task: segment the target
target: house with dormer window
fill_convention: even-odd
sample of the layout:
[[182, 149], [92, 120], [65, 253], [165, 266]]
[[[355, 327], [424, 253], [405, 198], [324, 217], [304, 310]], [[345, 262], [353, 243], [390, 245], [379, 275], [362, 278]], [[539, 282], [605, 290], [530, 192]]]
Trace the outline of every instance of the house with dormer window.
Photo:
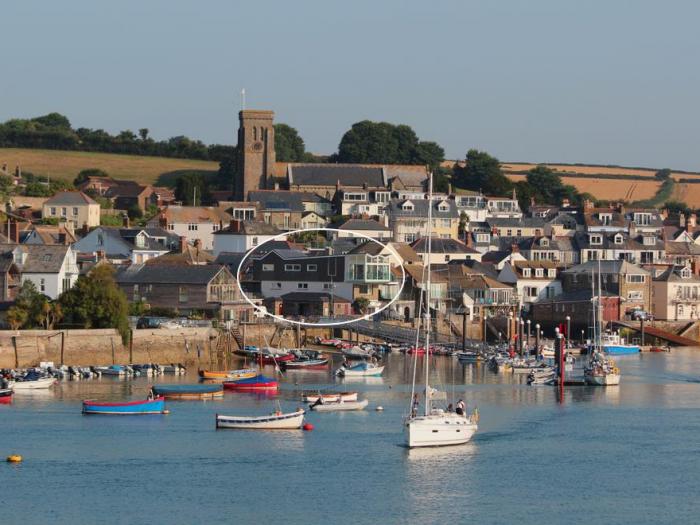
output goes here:
[[548, 261], [515, 261], [506, 265], [499, 273], [498, 281], [505, 283], [515, 285], [517, 296], [526, 312], [530, 309], [531, 304], [543, 299], [550, 299], [562, 293], [562, 286], [558, 278], [558, 267], [556, 263]]
[[391, 202], [388, 210], [389, 216], [389, 227], [392, 231], [394, 241], [411, 243], [427, 234], [428, 216], [432, 213], [432, 236], [436, 238], [447, 238], [458, 239], [459, 214], [454, 201], [445, 199], [434, 199], [430, 201], [426, 199], [396, 199]]
[[577, 234], [575, 238], [581, 249], [581, 262], [584, 263], [591, 260], [624, 260], [636, 264], [646, 265], [651, 264], [658, 264], [664, 262], [666, 258], [666, 243], [654, 234], [648, 233], [639, 233], [633, 236], [626, 232], [619, 231], [614, 233], [592, 232]]
[[690, 266], [671, 266], [663, 273], [653, 278], [653, 294], [652, 313], [656, 319], [679, 321], [696, 320], [700, 318], [700, 277], [693, 272]]

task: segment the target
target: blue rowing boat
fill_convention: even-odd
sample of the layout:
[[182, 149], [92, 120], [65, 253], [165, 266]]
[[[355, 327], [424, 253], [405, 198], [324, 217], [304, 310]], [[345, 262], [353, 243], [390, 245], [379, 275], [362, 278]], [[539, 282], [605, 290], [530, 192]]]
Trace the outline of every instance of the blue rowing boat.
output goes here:
[[209, 399], [223, 396], [223, 386], [220, 384], [177, 384], [163, 385], [159, 384], [152, 387], [154, 395], [159, 396], [163, 396], [167, 399], [180, 399], [184, 400], [191, 399]]
[[82, 410], [83, 414], [118, 415], [136, 415], [159, 414], [165, 414], [169, 412], [165, 409], [165, 397], [158, 397], [154, 399], [150, 399], [128, 402], [106, 403], [89, 400], [83, 401], [83, 406]]

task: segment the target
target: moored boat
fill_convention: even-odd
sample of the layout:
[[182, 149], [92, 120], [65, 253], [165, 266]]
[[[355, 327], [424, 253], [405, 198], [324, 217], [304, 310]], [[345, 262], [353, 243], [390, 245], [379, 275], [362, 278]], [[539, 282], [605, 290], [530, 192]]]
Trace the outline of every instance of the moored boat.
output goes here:
[[280, 365], [283, 370], [321, 370], [327, 368], [329, 362], [329, 358], [322, 358], [318, 359], [304, 359], [289, 361], [282, 362]]
[[322, 398], [324, 402], [336, 402], [342, 399], [344, 401], [357, 401], [358, 397], [358, 392], [337, 392], [335, 393], [320, 393], [306, 394], [302, 396], [302, 401], [309, 403], [313, 403], [317, 402], [319, 398]]
[[10, 384], [15, 392], [20, 391], [43, 389], [47, 389], [54, 385], [57, 382], [55, 378], [51, 377], [46, 377], [28, 378], [26, 375], [25, 378], [19, 379]]
[[83, 401], [82, 410], [83, 414], [116, 415], [136, 415], [165, 414], [169, 412], [165, 409], [165, 398], [161, 396], [154, 399], [150, 399], [127, 402], [98, 402], [90, 400]]
[[13, 391], [9, 388], [2, 388], [4, 389], [0, 389], [0, 404], [8, 404], [12, 402]]
[[602, 349], [605, 354], [612, 355], [629, 355], [641, 353], [641, 347], [637, 345], [631, 345], [627, 344], [620, 338], [619, 334], [611, 333], [602, 334]]
[[181, 385], [177, 384], [165, 385], [160, 384], [152, 386], [152, 390], [155, 396], [162, 396], [167, 399], [184, 400], [212, 399], [223, 396], [223, 387], [219, 384], [185, 384]]
[[321, 412], [346, 411], [350, 411], [363, 410], [368, 404], [368, 400], [366, 399], [358, 401], [346, 401], [342, 400], [330, 402], [318, 401], [310, 405], [309, 408], [314, 411]]
[[266, 391], [277, 390], [279, 386], [278, 381], [272, 378], [267, 377], [263, 375], [256, 375], [256, 376], [236, 381], [227, 381], [223, 383], [223, 387], [227, 390], [240, 391]]
[[346, 377], [365, 377], [380, 376], [384, 370], [384, 366], [380, 366], [373, 363], [363, 362], [356, 365], [348, 367], [342, 366], [336, 371], [336, 375]]
[[215, 371], [201, 370], [198, 372], [200, 379], [223, 380], [237, 380], [255, 377], [258, 373], [257, 369], [248, 368], [244, 369], [241, 369], [225, 371]]
[[278, 411], [266, 416], [234, 416], [216, 415], [216, 429], [230, 429], [272, 430], [287, 430], [298, 429], [302, 427], [305, 412], [302, 408], [294, 412], [286, 413]]

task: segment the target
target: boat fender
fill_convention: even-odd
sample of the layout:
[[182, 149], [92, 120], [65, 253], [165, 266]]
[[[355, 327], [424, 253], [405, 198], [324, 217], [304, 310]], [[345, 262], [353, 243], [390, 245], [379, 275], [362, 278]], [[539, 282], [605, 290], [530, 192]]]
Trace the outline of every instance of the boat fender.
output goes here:
[[314, 429], [314, 425], [310, 423], [305, 423], [302, 428], [303, 428], [304, 431], [311, 431]]
[[6, 459], [7, 462], [12, 463], [17, 463], [22, 462], [23, 459], [21, 455], [17, 455], [16, 454], [12, 455], [9, 455]]
[[383, 407], [384, 406], [378, 406], [374, 409], [377, 411], [382, 411], [384, 410]]

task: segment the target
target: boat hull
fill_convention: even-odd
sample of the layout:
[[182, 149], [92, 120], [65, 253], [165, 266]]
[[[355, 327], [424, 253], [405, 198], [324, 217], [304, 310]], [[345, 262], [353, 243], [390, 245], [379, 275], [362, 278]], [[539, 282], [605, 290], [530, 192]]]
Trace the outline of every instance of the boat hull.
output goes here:
[[278, 389], [278, 381], [264, 376], [259, 375], [252, 378], [236, 381], [224, 382], [223, 385], [224, 389], [235, 391], [272, 391]]
[[173, 400], [193, 400], [210, 399], [223, 397], [223, 389], [221, 385], [156, 385], [152, 387], [154, 394]]
[[237, 380], [251, 378], [256, 376], [258, 372], [254, 369], [240, 369], [242, 370], [220, 371], [215, 371], [199, 370], [199, 376], [201, 379], [222, 380]]
[[87, 400], [83, 402], [83, 414], [102, 415], [143, 415], [162, 414], [166, 413], [165, 406], [165, 397], [160, 397], [155, 399], [122, 403], [100, 403]]
[[343, 368], [338, 369], [337, 375], [345, 377], [372, 377], [381, 376], [384, 370], [384, 366], [380, 366], [375, 368], [359, 369], [355, 369], [351, 368], [347, 369]]
[[216, 429], [267, 430], [292, 430], [301, 428], [303, 422], [305, 411], [300, 410], [296, 412], [285, 414], [273, 414], [268, 416], [250, 417], [216, 415]]
[[318, 359], [295, 361], [287, 361], [281, 363], [281, 368], [285, 370], [318, 370], [327, 369], [329, 362], [328, 357], [323, 359]]
[[315, 405], [311, 405], [310, 409], [314, 411], [321, 412], [353, 411], [364, 410], [368, 404], [368, 400], [365, 399], [361, 401], [339, 401]]
[[614, 386], [619, 385], [620, 381], [620, 374], [610, 373], [605, 374], [601, 375], [597, 374], [588, 374], [588, 373], [584, 375], [585, 382], [589, 385], [594, 386]]
[[641, 350], [640, 346], [628, 345], [604, 345], [603, 348], [604, 353], [608, 355], [629, 355], [638, 354]]
[[319, 397], [319, 394], [311, 394], [303, 396], [303, 401], [310, 403], [315, 403], [321, 396], [325, 402], [337, 402], [342, 399], [344, 401], [357, 401], [358, 397], [358, 392], [344, 392], [342, 393], [337, 393], [321, 394]]
[[0, 389], [0, 404], [9, 404], [12, 402], [12, 398], [13, 392], [12, 390], [8, 388], [9, 389]]
[[410, 448], [460, 445], [469, 442], [472, 437], [479, 427], [466, 417], [450, 414], [438, 416], [420, 416], [410, 419], [406, 424], [406, 445]]
[[57, 382], [55, 378], [47, 377], [49, 378], [41, 378], [36, 380], [26, 381], [16, 381], [11, 388], [15, 391], [33, 390], [42, 389], [47, 389], [54, 385]]

